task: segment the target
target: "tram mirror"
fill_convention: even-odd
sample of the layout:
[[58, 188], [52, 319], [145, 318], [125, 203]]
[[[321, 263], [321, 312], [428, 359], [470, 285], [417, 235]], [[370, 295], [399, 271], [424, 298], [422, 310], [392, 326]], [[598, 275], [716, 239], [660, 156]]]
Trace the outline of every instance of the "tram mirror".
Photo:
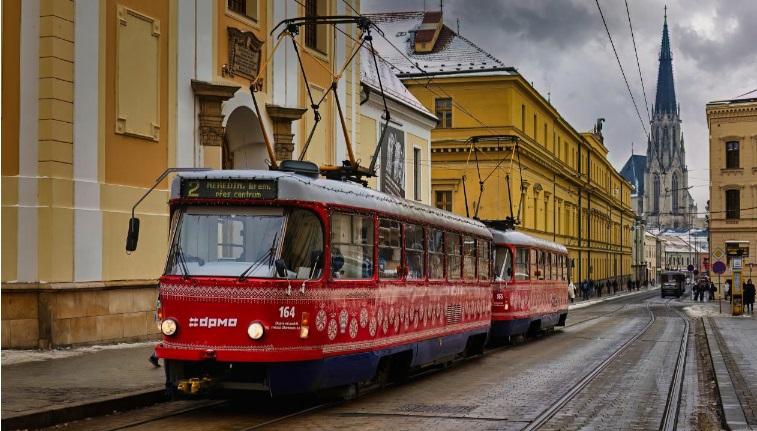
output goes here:
[[129, 225], [127, 237], [126, 242], [126, 252], [132, 252], [136, 250], [138, 242], [140, 221], [137, 217], [131, 217], [129, 220]]
[[286, 277], [287, 275], [287, 270], [285, 260], [280, 258], [275, 261], [275, 266], [276, 272], [278, 277]]

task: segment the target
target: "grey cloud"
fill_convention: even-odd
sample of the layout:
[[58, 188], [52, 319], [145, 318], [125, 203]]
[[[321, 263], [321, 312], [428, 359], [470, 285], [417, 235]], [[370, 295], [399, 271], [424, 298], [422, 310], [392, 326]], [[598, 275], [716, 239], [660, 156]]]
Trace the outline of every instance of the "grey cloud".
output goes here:
[[[516, 67], [543, 94], [551, 93], [552, 104], [579, 131], [589, 130], [598, 116], [606, 117], [605, 142], [610, 151], [609, 158], [619, 169], [631, 153], [631, 141], [637, 154], [646, 151], [646, 139], [621, 77], [594, 0], [535, 0], [465, 1], [445, 0], [444, 4], [446, 24], [454, 29], [456, 19], [460, 18], [462, 34], [509, 65]], [[757, 27], [757, 3], [753, 0], [706, 0], [694, 2], [690, 0], [628, 0], [649, 104], [654, 103], [664, 7], [667, 3], [677, 96], [681, 107], [689, 169], [692, 177], [706, 178], [708, 174], [708, 135], [704, 109], [706, 102], [732, 97], [757, 87]], [[599, 0], [636, 100], [645, 120], [646, 114], [623, 0]], [[738, 30], [721, 41], [711, 41], [693, 32], [688, 26], [695, 14], [707, 14], [713, 9], [717, 10], [716, 25], [724, 26], [730, 18], [738, 21]], [[424, 1], [363, 0], [362, 6], [365, 11], [423, 10]], [[692, 192], [701, 210], [708, 198], [708, 189], [692, 179]], [[438, 9], [438, 1], [427, 0], [427, 9]]]

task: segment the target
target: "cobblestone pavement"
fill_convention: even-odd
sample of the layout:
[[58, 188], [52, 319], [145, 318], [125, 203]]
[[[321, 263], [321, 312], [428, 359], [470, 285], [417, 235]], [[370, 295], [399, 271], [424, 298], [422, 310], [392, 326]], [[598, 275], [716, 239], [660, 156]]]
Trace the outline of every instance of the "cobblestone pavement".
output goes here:
[[[133, 348], [109, 349], [87, 354], [40, 361], [19, 363], [2, 366], [2, 415], [5, 417], [104, 398], [117, 395], [162, 388], [164, 384], [164, 373], [162, 368], [156, 369], [149, 364], [147, 359], [153, 350], [153, 346], [141, 345]], [[80, 371], [88, 369], [93, 371], [86, 373]]]
[[680, 345], [684, 327], [682, 319], [663, 304], [655, 304], [650, 308], [656, 316], [655, 322], [644, 335], [618, 357], [549, 421], [543, 428], [559, 430], [566, 429], [657, 429], [661, 423]]
[[748, 424], [754, 427], [757, 426], [757, 319], [750, 316], [736, 317], [711, 318], [715, 339], [722, 353], [729, 374]]
[[[571, 312], [567, 327], [552, 334], [518, 345], [495, 348], [482, 357], [456, 364], [448, 369], [426, 374], [401, 385], [380, 390], [334, 407], [325, 408], [270, 424], [265, 429], [297, 430], [372, 429], [408, 430], [423, 429], [446, 430], [520, 430], [623, 344], [644, 328], [649, 321], [649, 314], [642, 300], [657, 294], [615, 300]], [[681, 319], [662, 307], [655, 324], [591, 384], [574, 399], [550, 427], [565, 429], [584, 427], [599, 429], [619, 429], [621, 424], [630, 428], [656, 429], [659, 425], [659, 414], [664, 407], [682, 330]], [[237, 430], [266, 421], [311, 404], [282, 401], [273, 404], [249, 400], [243, 406], [224, 404], [173, 416], [128, 428], [136, 430]], [[154, 407], [107, 418], [97, 418], [67, 428], [96, 431], [112, 428], [115, 420], [126, 423], [157, 414]], [[163, 409], [176, 408], [172, 402]]]
[[685, 378], [684, 376], [678, 424], [678, 430], [716, 430], [722, 428], [722, 413], [718, 403], [717, 383], [715, 377], [703, 324], [701, 318], [695, 318], [691, 320]]

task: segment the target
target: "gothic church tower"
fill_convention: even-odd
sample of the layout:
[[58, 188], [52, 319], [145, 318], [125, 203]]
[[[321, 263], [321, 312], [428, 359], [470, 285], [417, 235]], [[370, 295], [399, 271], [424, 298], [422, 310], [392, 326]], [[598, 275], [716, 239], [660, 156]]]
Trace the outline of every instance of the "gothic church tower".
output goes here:
[[681, 128], [680, 109], [677, 103], [673, 76], [672, 59], [666, 13], [665, 15], [660, 53], [656, 97], [651, 124], [651, 137], [647, 146], [646, 169], [644, 181], [643, 213], [648, 227], [671, 228], [683, 228], [690, 227], [696, 212], [696, 207], [688, 188], [688, 172], [685, 161], [685, 150]]

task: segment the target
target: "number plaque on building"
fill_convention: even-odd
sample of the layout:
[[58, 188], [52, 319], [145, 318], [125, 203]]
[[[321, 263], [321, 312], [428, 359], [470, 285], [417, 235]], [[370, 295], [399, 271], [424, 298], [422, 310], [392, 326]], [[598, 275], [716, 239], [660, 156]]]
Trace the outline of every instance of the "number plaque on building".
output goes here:
[[245, 32], [229, 26], [228, 31], [229, 42], [228, 49], [228, 73], [232, 76], [238, 75], [251, 80], [255, 79], [259, 71], [260, 65], [261, 52], [262, 42], [251, 32]]

